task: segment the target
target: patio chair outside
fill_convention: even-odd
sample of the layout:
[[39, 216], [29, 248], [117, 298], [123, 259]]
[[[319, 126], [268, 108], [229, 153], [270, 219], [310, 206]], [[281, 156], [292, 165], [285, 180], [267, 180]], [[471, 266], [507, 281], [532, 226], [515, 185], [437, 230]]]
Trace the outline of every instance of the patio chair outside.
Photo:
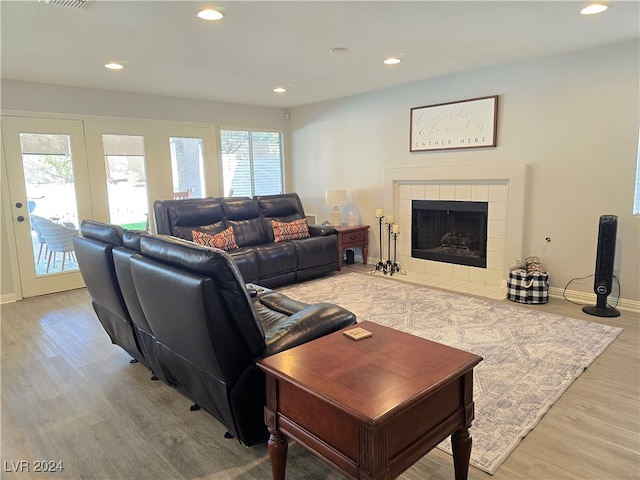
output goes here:
[[174, 191], [173, 195], [174, 199], [174, 200], [189, 199], [190, 197], [190, 193], [191, 193], [189, 189], [185, 190], [187, 191]]
[[32, 219], [36, 216], [31, 215], [33, 229], [36, 233], [39, 244], [39, 250], [38, 254], [37, 263], [40, 263], [41, 258], [43, 249], [44, 247], [45, 253], [45, 259], [48, 252], [46, 242], [42, 233], [38, 225]]
[[46, 272], [48, 273], [50, 268], [52, 258], [55, 267], [56, 253], [62, 253], [62, 259], [61, 270], [64, 270], [66, 257], [75, 262], [73, 238], [79, 231], [69, 227], [38, 216], [32, 215], [31, 220], [37, 234], [40, 230], [46, 244], [48, 251], [48, 256]]

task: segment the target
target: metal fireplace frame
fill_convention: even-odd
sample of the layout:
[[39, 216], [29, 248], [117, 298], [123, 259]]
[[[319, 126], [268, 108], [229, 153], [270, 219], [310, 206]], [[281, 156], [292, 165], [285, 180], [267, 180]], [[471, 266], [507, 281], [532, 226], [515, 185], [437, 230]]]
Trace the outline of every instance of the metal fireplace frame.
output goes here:
[[[412, 200], [412, 222], [411, 257], [435, 261], [483, 268], [487, 268], [487, 241], [488, 219], [488, 202], [456, 201], [422, 200]], [[415, 210], [430, 210], [438, 212], [442, 212], [446, 211], [448, 216], [450, 212], [479, 214], [480, 229], [479, 233], [479, 256], [458, 254], [445, 251], [433, 251], [433, 249], [421, 249], [415, 248], [417, 242], [418, 230], [418, 217], [414, 214]]]

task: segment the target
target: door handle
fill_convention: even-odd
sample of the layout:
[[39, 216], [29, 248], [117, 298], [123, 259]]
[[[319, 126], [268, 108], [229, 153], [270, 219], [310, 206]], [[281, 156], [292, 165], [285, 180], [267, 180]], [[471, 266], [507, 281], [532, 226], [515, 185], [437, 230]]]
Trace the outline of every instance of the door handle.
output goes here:
[[25, 219], [25, 217], [21, 215], [17, 217], [17, 221], [19, 222], [23, 222]]

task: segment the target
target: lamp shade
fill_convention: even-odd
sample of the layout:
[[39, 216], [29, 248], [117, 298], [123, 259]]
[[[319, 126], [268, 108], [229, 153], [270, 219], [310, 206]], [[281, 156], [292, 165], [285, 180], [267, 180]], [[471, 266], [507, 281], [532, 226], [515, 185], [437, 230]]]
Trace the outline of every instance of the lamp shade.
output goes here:
[[343, 206], [347, 204], [347, 199], [346, 190], [331, 190], [325, 192], [326, 206]]

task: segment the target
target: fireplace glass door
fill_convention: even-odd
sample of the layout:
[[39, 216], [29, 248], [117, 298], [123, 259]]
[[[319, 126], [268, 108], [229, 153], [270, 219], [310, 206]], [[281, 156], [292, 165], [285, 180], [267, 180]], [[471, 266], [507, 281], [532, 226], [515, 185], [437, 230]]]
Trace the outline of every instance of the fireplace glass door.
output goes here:
[[412, 200], [412, 257], [456, 264], [486, 268], [487, 220], [488, 202], [481, 202]]

